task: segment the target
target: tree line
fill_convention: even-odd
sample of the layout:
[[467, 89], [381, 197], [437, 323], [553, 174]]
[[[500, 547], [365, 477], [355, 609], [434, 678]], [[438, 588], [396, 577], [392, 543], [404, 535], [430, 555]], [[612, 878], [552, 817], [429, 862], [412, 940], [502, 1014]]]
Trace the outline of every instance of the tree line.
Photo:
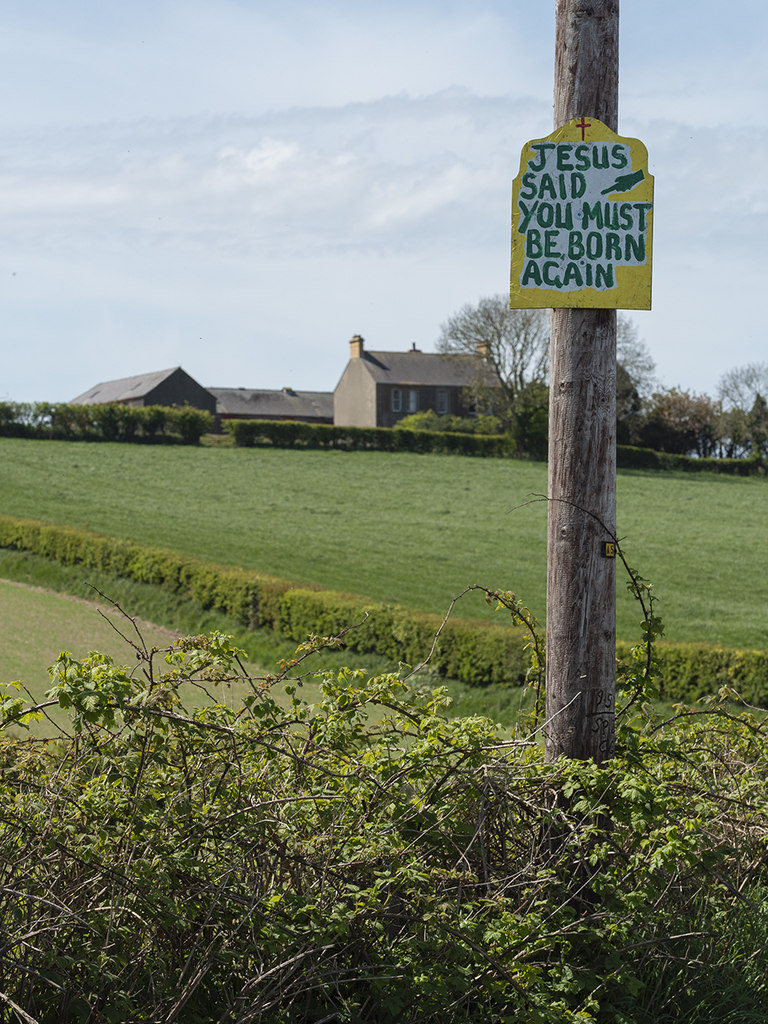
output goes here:
[[[632, 319], [619, 313], [617, 328], [617, 370], [616, 374], [617, 442], [674, 454], [711, 458], [763, 458], [768, 456], [768, 363], [753, 363], [730, 370], [720, 378], [716, 397], [676, 387], [662, 387], [657, 377], [655, 364]], [[437, 344], [438, 351], [482, 353], [491, 362], [502, 384], [500, 392], [479, 381], [471, 385], [476, 409], [497, 416], [501, 429], [514, 435], [518, 449], [538, 458], [546, 458], [549, 396], [549, 319], [547, 310], [510, 309], [505, 295], [482, 297], [476, 305], [466, 304], [442, 324]]]

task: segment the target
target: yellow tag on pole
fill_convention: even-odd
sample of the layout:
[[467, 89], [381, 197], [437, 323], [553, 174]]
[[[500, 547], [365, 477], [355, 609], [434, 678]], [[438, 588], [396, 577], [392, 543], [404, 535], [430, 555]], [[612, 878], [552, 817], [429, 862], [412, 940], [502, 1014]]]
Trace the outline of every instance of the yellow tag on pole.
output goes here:
[[545, 138], [528, 142], [523, 149], [519, 174], [513, 185], [510, 308], [562, 307], [585, 308], [651, 309], [653, 178], [648, 172], [647, 148], [639, 140], [620, 137], [598, 119], [581, 117], [570, 121]]

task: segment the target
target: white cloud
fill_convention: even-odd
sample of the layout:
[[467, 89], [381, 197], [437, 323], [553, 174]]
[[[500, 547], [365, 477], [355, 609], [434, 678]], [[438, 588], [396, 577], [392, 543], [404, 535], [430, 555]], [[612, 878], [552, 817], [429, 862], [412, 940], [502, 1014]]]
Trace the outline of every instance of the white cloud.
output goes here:
[[[345, 338], [359, 330], [381, 347], [431, 346], [445, 317], [464, 302], [506, 289], [511, 187], [523, 143], [550, 131], [555, 5], [456, 1], [394, 0], [385, 7], [346, 0], [311, 5], [290, 0], [134, 0], [125, 6], [31, 0], [8, 13], [0, 43], [0, 88], [8, 99], [0, 113], [4, 136], [0, 207], [5, 222], [0, 287], [8, 362], [2, 387], [12, 398], [71, 397], [93, 381], [181, 362], [205, 383], [332, 388], [342, 368]], [[749, 0], [749, 19], [722, 18], [720, 5], [648, 1], [622, 10], [621, 132], [646, 141], [656, 182], [654, 311], [635, 315], [666, 382], [710, 391], [728, 367], [764, 357], [760, 305], [767, 208], [764, 179], [768, 145], [763, 115], [767, 88], [762, 44], [768, 9]]]
[[242, 178], [237, 172], [244, 170], [246, 183], [252, 185], [272, 185], [277, 178], [276, 172], [282, 173], [286, 168], [286, 164], [293, 163], [301, 153], [301, 148], [296, 142], [270, 138], [266, 136], [258, 146], [244, 152], [232, 147], [226, 147], [219, 153], [219, 159], [222, 165], [228, 164], [235, 169], [235, 176]]

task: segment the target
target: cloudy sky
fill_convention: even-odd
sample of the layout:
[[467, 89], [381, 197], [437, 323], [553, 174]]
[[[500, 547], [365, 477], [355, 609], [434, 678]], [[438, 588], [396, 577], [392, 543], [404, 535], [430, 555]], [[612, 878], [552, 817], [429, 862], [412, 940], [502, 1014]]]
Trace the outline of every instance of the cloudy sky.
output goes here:
[[[372, 349], [433, 348], [442, 322], [464, 303], [508, 290], [511, 188], [524, 142], [551, 132], [555, 0], [157, 0], [0, 0], [0, 211], [0, 294], [2, 353], [0, 400], [67, 400], [103, 380], [181, 365], [203, 385], [332, 390], [345, 366], [350, 335], [361, 332]], [[768, 126], [768, 8], [763, 0], [622, 0], [619, 133], [645, 141], [655, 182], [653, 310], [632, 315], [666, 385], [715, 394], [720, 376], [732, 367], [767, 358], [763, 305], [768, 267]]]

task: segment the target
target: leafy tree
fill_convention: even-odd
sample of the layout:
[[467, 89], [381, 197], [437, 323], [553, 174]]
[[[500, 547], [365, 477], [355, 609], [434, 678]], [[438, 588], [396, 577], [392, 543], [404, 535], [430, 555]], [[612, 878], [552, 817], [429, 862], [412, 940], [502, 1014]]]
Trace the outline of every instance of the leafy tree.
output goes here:
[[768, 404], [762, 394], [758, 393], [747, 417], [747, 424], [752, 454], [764, 456], [768, 455]]
[[451, 432], [488, 435], [494, 435], [502, 432], [501, 421], [495, 416], [480, 414], [473, 417], [461, 417], [453, 415], [441, 415], [430, 409], [404, 417], [397, 424], [397, 429], [423, 430], [441, 432]]
[[617, 363], [616, 384], [616, 400], [617, 444], [638, 444], [642, 423], [643, 402], [629, 374], [621, 363]]
[[[476, 305], [466, 304], [443, 324], [437, 346], [440, 352], [484, 353], [503, 385], [502, 395], [492, 394], [486, 381], [473, 384], [474, 399], [478, 407], [491, 407], [514, 437], [519, 450], [539, 458], [545, 458], [547, 454], [549, 342], [549, 320], [546, 310], [510, 310], [504, 294], [481, 299]], [[620, 443], [637, 443], [643, 406], [656, 385], [656, 368], [647, 346], [638, 336], [638, 328], [631, 319], [620, 314], [617, 324], [617, 435]]]
[[153, 437], [163, 433], [168, 419], [168, 409], [162, 406], [153, 405], [144, 407], [139, 410], [141, 417], [141, 425], [143, 434], [149, 437]]
[[535, 382], [528, 385], [519, 396], [515, 416], [515, 424], [512, 432], [518, 449], [535, 459], [546, 460], [548, 453], [549, 388], [543, 383]]
[[212, 431], [214, 424], [214, 417], [206, 411], [186, 405], [182, 407], [173, 407], [168, 410], [167, 421], [173, 423], [180, 434], [184, 444], [198, 444], [201, 437], [204, 433]]
[[734, 407], [721, 412], [720, 419], [721, 426], [720, 433], [720, 443], [718, 453], [720, 457], [732, 459], [749, 457], [753, 449], [749, 417], [749, 413], [739, 407]]
[[722, 434], [722, 426], [719, 406], [707, 395], [700, 395], [675, 388], [659, 390], [651, 396], [650, 405], [639, 432], [640, 443], [645, 446], [667, 452], [686, 455], [691, 454], [703, 457], [711, 457], [717, 454]]

